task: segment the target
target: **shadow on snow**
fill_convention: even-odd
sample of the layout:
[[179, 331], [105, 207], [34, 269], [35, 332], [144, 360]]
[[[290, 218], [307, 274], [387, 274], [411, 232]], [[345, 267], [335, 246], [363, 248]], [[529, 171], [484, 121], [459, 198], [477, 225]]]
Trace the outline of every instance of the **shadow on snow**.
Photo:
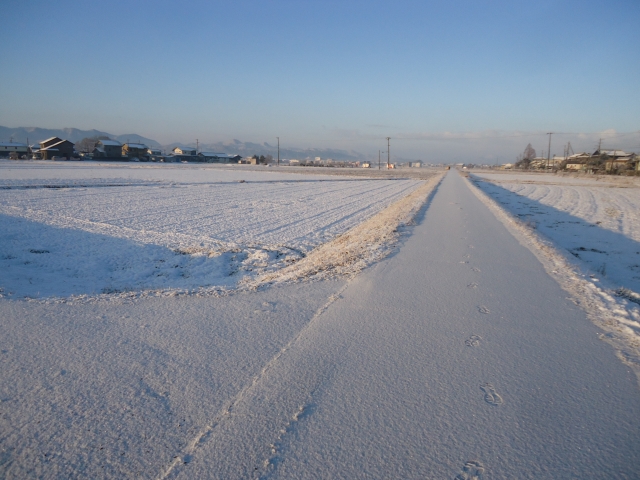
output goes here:
[[527, 225], [541, 232], [558, 246], [565, 249], [573, 256], [586, 264], [590, 270], [607, 279], [614, 284], [636, 292], [640, 292], [640, 243], [620, 233], [606, 229], [563, 211], [526, 197], [520, 195], [493, 183], [474, 178], [474, 183], [503, 207]]

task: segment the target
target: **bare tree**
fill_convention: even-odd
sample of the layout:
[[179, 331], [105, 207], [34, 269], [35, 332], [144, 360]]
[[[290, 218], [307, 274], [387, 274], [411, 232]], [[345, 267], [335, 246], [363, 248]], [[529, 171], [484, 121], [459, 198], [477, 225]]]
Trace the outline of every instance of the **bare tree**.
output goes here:
[[106, 136], [96, 136], [94, 137], [88, 137], [84, 138], [75, 144], [76, 150], [80, 152], [92, 152], [95, 148], [99, 140], [110, 140], [110, 138]]
[[529, 143], [525, 149], [523, 155], [523, 159], [533, 160], [536, 156], [536, 152], [535, 150], [530, 143]]
[[519, 155], [518, 156], [515, 165], [516, 168], [523, 169], [529, 169], [531, 161], [529, 158], [525, 158], [523, 154]]

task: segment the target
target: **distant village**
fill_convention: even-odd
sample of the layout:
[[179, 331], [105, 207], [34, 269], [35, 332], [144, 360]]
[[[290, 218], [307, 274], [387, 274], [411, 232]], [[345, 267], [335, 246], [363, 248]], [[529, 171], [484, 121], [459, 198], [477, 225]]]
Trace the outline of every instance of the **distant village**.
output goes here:
[[[0, 142], [0, 158], [28, 160], [100, 160], [142, 162], [164, 162], [168, 163], [183, 162], [191, 162], [237, 164], [270, 164], [277, 163], [292, 166], [318, 166], [352, 168], [375, 168], [422, 167], [424, 162], [389, 163], [385, 162], [374, 166], [372, 162], [348, 161], [325, 159], [318, 157], [302, 159], [275, 159], [270, 155], [254, 155], [250, 157], [216, 152], [199, 151], [195, 148], [185, 147], [175, 147], [167, 155], [157, 148], [153, 148], [141, 143], [122, 143], [118, 141], [109, 139], [102, 139], [92, 142], [92, 146], [84, 151], [77, 151], [76, 146], [73, 142], [56, 137], [52, 137], [37, 144], [32, 145], [16, 142]], [[86, 147], [86, 142], [81, 141], [82, 145]]]
[[169, 155], [164, 155], [160, 149], [151, 148], [144, 144], [138, 143], [120, 143], [119, 141], [106, 139], [97, 140], [89, 151], [78, 152], [73, 142], [57, 137], [52, 137], [35, 145], [16, 142], [0, 142], [0, 157], [15, 159], [54, 160], [89, 160], [94, 159], [99, 160], [172, 162], [189, 161], [194, 161], [214, 163], [237, 163], [244, 159], [238, 155], [229, 155], [225, 153], [203, 152], [198, 152], [194, 149], [175, 147]]
[[544, 157], [535, 156], [535, 151], [529, 143], [524, 154], [520, 155], [515, 163], [507, 163], [500, 168], [504, 169], [535, 170], [569, 171], [596, 174], [636, 175], [640, 172], [639, 157], [634, 153], [629, 153], [622, 150], [609, 150], [603, 149], [599, 146], [593, 153], [582, 152], [578, 153], [573, 153], [570, 142], [566, 148], [563, 156], [556, 155]]
[[575, 154], [569, 142], [564, 149], [564, 156], [538, 156], [532, 146], [528, 144], [523, 153], [518, 156], [515, 163], [508, 163], [497, 165], [455, 164], [460, 168], [466, 170], [474, 168], [489, 168], [501, 170], [551, 171], [565, 171], [592, 174], [629, 175], [640, 175], [640, 155], [616, 149], [610, 150], [601, 148], [601, 144], [593, 153], [581, 152]]
[[[12, 141], [0, 143], [0, 158], [7, 158], [15, 160], [100, 160], [142, 162], [192, 162], [234, 164], [272, 164], [277, 162], [271, 155], [256, 155], [249, 157], [224, 153], [201, 151], [188, 147], [176, 147], [166, 154], [161, 150], [139, 143], [122, 143], [116, 140], [102, 139], [92, 142], [89, 151], [77, 151], [73, 142], [55, 136], [33, 145]], [[568, 145], [563, 156], [538, 157], [529, 144], [524, 154], [519, 156], [516, 162], [499, 165], [455, 164], [462, 169], [487, 168], [506, 170], [550, 171], [569, 171], [596, 174], [609, 174], [636, 175], [640, 174], [640, 156], [620, 150], [606, 150], [598, 148], [594, 153], [573, 153]], [[403, 167], [444, 166], [443, 164], [426, 164], [421, 161], [400, 163], [357, 161], [342, 161], [316, 157], [303, 159], [277, 159], [278, 164], [293, 166], [316, 166], [354, 168], [379, 168], [390, 169]]]

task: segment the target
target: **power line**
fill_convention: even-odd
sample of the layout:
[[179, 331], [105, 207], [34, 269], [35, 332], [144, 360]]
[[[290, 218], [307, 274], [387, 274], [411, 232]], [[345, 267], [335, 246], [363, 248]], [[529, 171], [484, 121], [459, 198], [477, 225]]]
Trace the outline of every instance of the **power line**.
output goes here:
[[389, 169], [390, 163], [390, 138], [392, 137], [386, 137], [388, 145], [387, 151], [388, 157], [387, 165], [387, 169]]

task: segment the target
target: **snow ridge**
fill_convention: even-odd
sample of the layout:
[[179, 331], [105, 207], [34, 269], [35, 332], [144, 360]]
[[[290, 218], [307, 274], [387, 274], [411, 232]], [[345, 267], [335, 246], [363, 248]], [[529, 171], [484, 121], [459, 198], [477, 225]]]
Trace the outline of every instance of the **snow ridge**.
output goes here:
[[378, 214], [328, 243], [322, 245], [294, 264], [279, 271], [265, 274], [255, 279], [244, 282], [248, 288], [257, 288], [263, 284], [282, 283], [313, 277], [318, 278], [328, 278], [336, 276], [354, 276], [363, 269], [387, 255], [389, 249], [398, 238], [398, 230], [401, 226], [410, 224], [418, 210], [428, 199], [442, 179], [443, 173], [430, 179], [409, 195], [393, 204]]

